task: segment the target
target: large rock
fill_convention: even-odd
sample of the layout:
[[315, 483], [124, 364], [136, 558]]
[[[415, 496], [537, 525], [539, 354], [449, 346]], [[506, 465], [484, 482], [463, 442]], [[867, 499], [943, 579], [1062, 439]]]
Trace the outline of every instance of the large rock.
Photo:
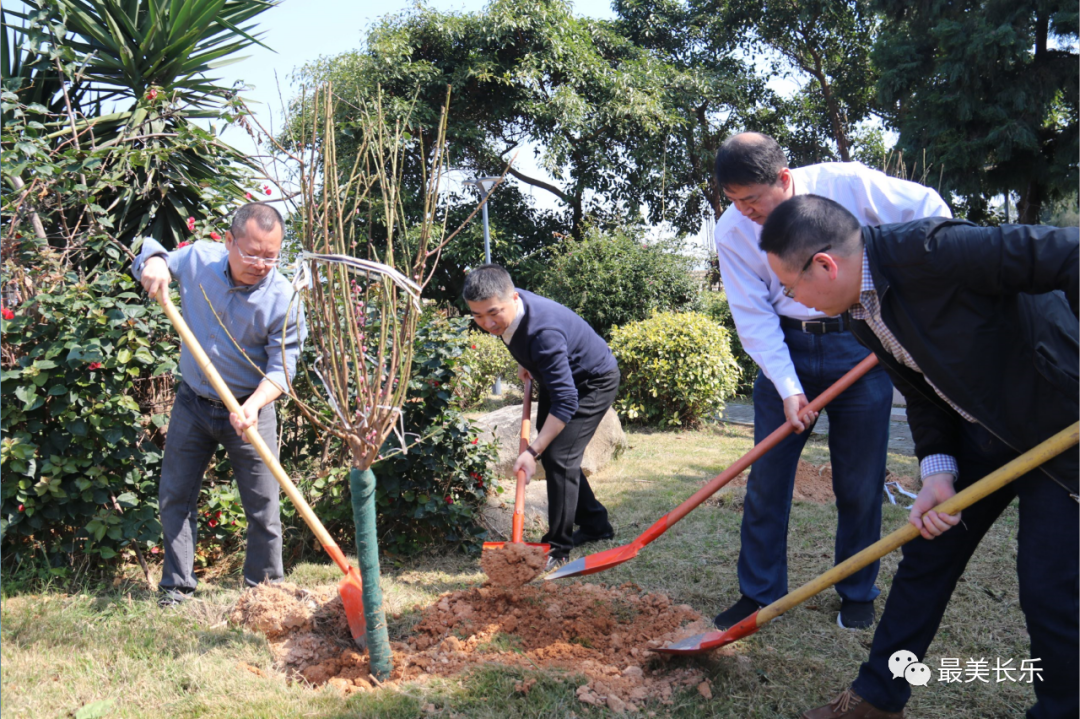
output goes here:
[[[474, 420], [482, 431], [482, 440], [492, 441], [498, 446], [498, 457], [494, 470], [500, 478], [512, 478], [512, 468], [518, 454], [522, 405], [506, 406]], [[604, 467], [627, 446], [626, 437], [616, 413], [609, 408], [585, 452], [582, 464], [584, 473], [588, 478]], [[535, 428], [536, 408], [534, 403], [530, 422], [532, 426], [530, 439], [535, 439], [537, 433]], [[534, 479], [545, 480], [543, 466], [538, 462], [538, 470]]]

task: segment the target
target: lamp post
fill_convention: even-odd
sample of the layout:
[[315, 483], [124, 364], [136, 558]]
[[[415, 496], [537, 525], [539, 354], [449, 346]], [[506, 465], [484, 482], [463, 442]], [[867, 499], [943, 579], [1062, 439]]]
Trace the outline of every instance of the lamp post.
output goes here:
[[464, 184], [476, 186], [479, 191], [484, 202], [482, 209], [484, 240], [484, 248], [485, 264], [491, 264], [490, 240], [487, 199], [500, 177], [487, 176], [474, 178], [465, 181]]
[[[491, 264], [490, 240], [488, 210], [487, 200], [496, 183], [499, 181], [500, 177], [485, 176], [473, 178], [465, 181], [464, 184], [476, 186], [479, 191], [483, 202], [482, 211], [484, 239], [484, 252], [485, 264]], [[501, 376], [497, 376], [495, 382], [493, 392], [496, 396], [501, 395]]]

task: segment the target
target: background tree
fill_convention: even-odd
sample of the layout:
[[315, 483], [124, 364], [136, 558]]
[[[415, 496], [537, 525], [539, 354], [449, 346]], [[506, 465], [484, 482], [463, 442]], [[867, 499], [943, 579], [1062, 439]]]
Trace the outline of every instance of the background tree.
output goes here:
[[1018, 222], [1038, 223], [1043, 203], [1074, 192], [1077, 186], [1078, 128], [1078, 14], [1075, 2], [1039, 1], [966, 0], [950, 3], [880, 1], [887, 21], [876, 41], [873, 59], [882, 72], [877, 88], [900, 135], [899, 146], [911, 157], [925, 150], [929, 160], [943, 167], [944, 188], [967, 198], [969, 220], [985, 219], [988, 199], [1003, 192], [1019, 193]]
[[[55, 246], [64, 246], [71, 227], [84, 218], [129, 246], [135, 236], [150, 234], [170, 249], [190, 233], [188, 217], [223, 219], [252, 186], [253, 162], [216, 138], [215, 125], [241, 120], [234, 88], [220, 86], [209, 74], [216, 68], [237, 61], [236, 52], [258, 41], [251, 20], [277, 3], [273, 0], [189, 0], [179, 3], [168, 0], [30, 0], [27, 13], [3, 10], [2, 76], [4, 88], [18, 99], [4, 107], [4, 125], [13, 119], [19, 105], [47, 109], [47, 121], [27, 128], [28, 138], [48, 138], [50, 150], [74, 147], [83, 206], [55, 216], [58, 225], [40, 228]], [[5, 164], [4, 183], [16, 191], [31, 181], [25, 162]], [[84, 164], [96, 152], [119, 147], [133, 151], [113, 154], [116, 164]], [[48, 194], [28, 201], [32, 204], [48, 202]], [[210, 132], [195, 121], [211, 120]], [[91, 184], [97, 185], [92, 202], [87, 194]]]

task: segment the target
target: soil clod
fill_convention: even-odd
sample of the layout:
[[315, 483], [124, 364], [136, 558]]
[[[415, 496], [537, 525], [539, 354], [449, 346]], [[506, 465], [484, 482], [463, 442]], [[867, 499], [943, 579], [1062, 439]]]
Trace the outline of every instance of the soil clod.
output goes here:
[[501, 548], [484, 550], [481, 557], [481, 566], [492, 584], [509, 588], [517, 588], [537, 577], [542, 573], [546, 563], [546, 554], [542, 548], [522, 543], [507, 543]]

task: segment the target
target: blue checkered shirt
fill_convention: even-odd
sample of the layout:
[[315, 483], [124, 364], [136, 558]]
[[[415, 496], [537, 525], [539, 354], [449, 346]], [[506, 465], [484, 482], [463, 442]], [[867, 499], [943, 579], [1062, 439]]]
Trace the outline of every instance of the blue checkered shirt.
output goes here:
[[[864, 320], [881, 342], [884, 348], [903, 365], [921, 374], [921, 370], [907, 350], [903, 347], [882, 320], [879, 299], [873, 282], [866, 250], [864, 249], [862, 263], [862, 278], [859, 303], [851, 307], [850, 314], [853, 319]], [[955, 457], [945, 454], [933, 454], [920, 460], [920, 474], [924, 477], [937, 473], [948, 472], [958, 477], [958, 467]], [[937, 395], [967, 421], [972, 422], [977, 421], [960, 408], [947, 397], [924, 375], [924, 379]]]
[[[291, 285], [277, 269], [272, 269], [258, 284], [247, 286], [233, 283], [229, 269], [227, 248], [221, 243], [200, 240], [170, 253], [153, 238], [145, 238], [139, 255], [133, 263], [132, 274], [140, 280], [146, 260], [157, 255], [164, 258], [173, 277], [179, 283], [182, 312], [194, 335], [229, 388], [238, 399], [252, 394], [265, 376], [284, 390], [288, 389], [286, 374], [292, 379], [306, 330], [304, 313]], [[182, 345], [180, 363], [183, 380], [200, 396], [221, 400], [186, 347]]]

